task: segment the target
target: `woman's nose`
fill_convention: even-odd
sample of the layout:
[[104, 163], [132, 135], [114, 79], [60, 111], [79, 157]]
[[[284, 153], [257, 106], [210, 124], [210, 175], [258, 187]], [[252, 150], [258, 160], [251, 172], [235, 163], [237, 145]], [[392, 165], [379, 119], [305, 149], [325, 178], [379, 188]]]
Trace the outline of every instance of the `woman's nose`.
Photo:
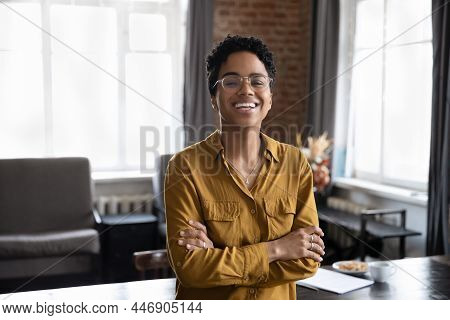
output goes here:
[[251, 83], [250, 78], [247, 77], [243, 77], [242, 81], [241, 86], [238, 92], [239, 95], [253, 95], [254, 93], [252, 86], [251, 88]]

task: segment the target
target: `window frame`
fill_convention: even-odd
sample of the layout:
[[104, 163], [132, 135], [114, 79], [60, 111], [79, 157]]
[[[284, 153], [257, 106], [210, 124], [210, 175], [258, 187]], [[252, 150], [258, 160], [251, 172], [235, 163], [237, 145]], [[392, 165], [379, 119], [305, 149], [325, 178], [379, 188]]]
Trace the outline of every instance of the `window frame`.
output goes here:
[[[67, 5], [101, 7], [108, 7], [116, 9], [117, 27], [117, 62], [118, 78], [125, 82], [126, 66], [126, 55], [133, 53], [161, 53], [170, 55], [172, 69], [173, 105], [170, 112], [176, 114], [180, 119], [182, 115], [183, 87], [182, 77], [184, 73], [184, 44], [185, 38], [181, 31], [186, 23], [186, 18], [182, 16], [181, 11], [186, 9], [182, 1], [174, 0], [167, 0], [163, 2], [156, 1], [134, 0], [127, 1], [121, 0], [4, 0], [7, 4], [18, 3], [24, 4], [31, 3], [40, 5], [41, 11], [41, 28], [51, 34], [50, 14], [52, 5]], [[129, 16], [136, 13], [161, 14], [166, 17], [167, 37], [165, 50], [131, 50], [129, 39]], [[52, 38], [44, 32], [41, 32], [42, 49], [43, 89], [45, 144], [43, 157], [56, 157], [53, 146], [53, 103], [52, 99], [53, 93], [52, 68]], [[118, 135], [115, 141], [118, 145], [116, 166], [102, 167], [93, 167], [93, 172], [120, 172], [141, 170], [139, 166], [127, 165], [126, 160], [126, 122], [125, 118], [126, 110], [126, 94], [127, 88], [118, 81], [117, 85], [118, 109]], [[171, 116], [171, 122], [166, 124], [171, 127], [181, 124]]]
[[[344, 176], [368, 181], [376, 183], [420, 191], [427, 191], [429, 183], [416, 181], [390, 178], [386, 177], [383, 162], [384, 162], [385, 124], [384, 116], [386, 100], [385, 92], [386, 76], [386, 51], [392, 48], [421, 44], [431, 43], [432, 39], [417, 41], [410, 41], [403, 43], [385, 44], [389, 40], [386, 35], [387, 5], [388, 0], [383, 0], [383, 44], [380, 50], [382, 55], [381, 112], [381, 130], [379, 174], [375, 174], [371, 172], [356, 169], [354, 163], [354, 151], [355, 147], [353, 141], [355, 126], [354, 121], [355, 111], [351, 106], [351, 93], [352, 71], [348, 75], [343, 77], [338, 81], [337, 100], [337, 112], [343, 111], [346, 116], [346, 123], [342, 125], [337, 124], [337, 132], [340, 139], [346, 139], [346, 149], [344, 167]], [[369, 49], [373, 51], [379, 48], [356, 48], [355, 43], [357, 8], [358, 3], [367, 0], [341, 0], [341, 17], [345, 18], [340, 27], [346, 31], [347, 39], [345, 39], [344, 48], [340, 48], [340, 54], [344, 54], [339, 60], [340, 69], [346, 69], [358, 61], [354, 61], [354, 55], [359, 50]], [[343, 128], [347, 126], [350, 130], [346, 134], [342, 134]], [[339, 161], [334, 161], [337, 166], [342, 165]], [[343, 106], [346, 102], [349, 107], [347, 110]], [[340, 33], [340, 41], [343, 39], [344, 35]]]

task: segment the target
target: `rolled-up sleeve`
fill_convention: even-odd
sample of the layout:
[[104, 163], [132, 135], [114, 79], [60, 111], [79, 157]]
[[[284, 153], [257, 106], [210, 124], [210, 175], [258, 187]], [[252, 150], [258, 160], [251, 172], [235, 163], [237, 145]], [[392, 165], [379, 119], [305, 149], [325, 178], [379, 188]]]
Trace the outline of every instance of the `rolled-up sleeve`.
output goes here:
[[188, 166], [181, 166], [181, 159], [173, 158], [169, 163], [166, 173], [164, 191], [165, 205], [167, 224], [167, 244], [170, 263], [183, 287], [204, 288], [233, 285], [245, 286], [256, 285], [269, 278], [269, 265], [266, 244], [262, 243], [239, 247], [234, 247], [199, 249], [189, 251], [176, 243], [180, 239], [179, 232], [183, 230], [191, 228], [188, 222], [190, 220], [198, 221], [205, 224], [201, 209], [198, 191], [189, 172]]

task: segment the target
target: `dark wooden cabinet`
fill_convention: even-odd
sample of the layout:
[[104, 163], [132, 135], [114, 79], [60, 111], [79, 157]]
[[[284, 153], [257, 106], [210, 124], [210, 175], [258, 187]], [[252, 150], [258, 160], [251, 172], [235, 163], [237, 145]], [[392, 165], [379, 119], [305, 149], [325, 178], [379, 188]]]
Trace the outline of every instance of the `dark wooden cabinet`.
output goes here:
[[135, 213], [131, 214], [123, 214], [106, 216], [102, 216], [101, 227], [102, 255], [103, 261], [103, 277], [105, 283], [122, 282], [138, 280], [138, 274], [133, 265], [133, 253], [137, 251], [152, 250], [157, 248], [158, 238], [158, 224], [157, 219], [154, 215], [147, 213]]

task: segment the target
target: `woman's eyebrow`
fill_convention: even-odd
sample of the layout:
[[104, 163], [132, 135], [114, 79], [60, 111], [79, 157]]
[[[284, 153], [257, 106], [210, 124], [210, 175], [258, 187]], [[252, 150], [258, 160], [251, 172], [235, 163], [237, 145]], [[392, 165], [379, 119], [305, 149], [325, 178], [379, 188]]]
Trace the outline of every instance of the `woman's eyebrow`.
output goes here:
[[224, 77], [230, 75], [236, 75], [240, 76], [240, 74], [236, 72], [228, 72], [223, 75], [221, 76]]
[[[224, 77], [230, 75], [235, 75], [242, 76], [239, 73], [235, 72], [228, 72], [222, 75], [222, 77]], [[252, 73], [248, 76], [258, 75], [267, 76], [266, 74], [255, 72], [257, 73]]]

